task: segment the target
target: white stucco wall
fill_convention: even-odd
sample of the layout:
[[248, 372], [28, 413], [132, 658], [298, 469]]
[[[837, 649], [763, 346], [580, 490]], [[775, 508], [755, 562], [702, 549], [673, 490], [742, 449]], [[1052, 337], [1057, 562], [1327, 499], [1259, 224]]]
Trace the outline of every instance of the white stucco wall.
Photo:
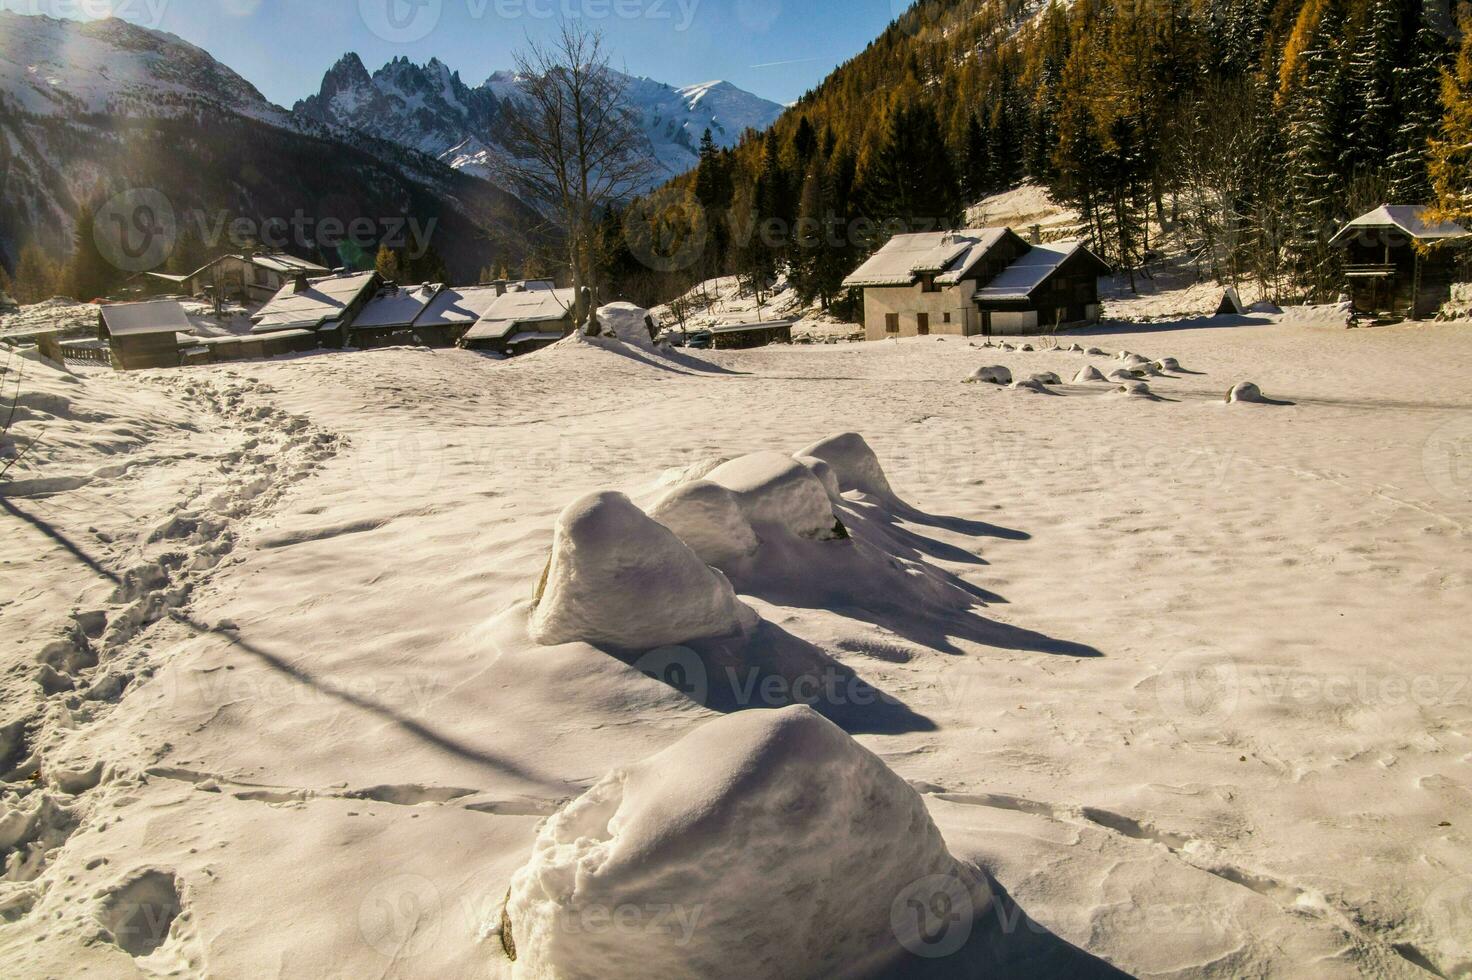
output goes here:
[[1038, 315], [1036, 311], [992, 311], [991, 315], [991, 335], [1021, 335], [1036, 334], [1038, 330]]
[[[866, 340], [881, 340], [891, 336], [912, 337], [918, 334], [917, 314], [929, 313], [931, 335], [972, 335], [980, 332], [980, 320], [972, 299], [976, 284], [968, 281], [926, 294], [921, 286], [868, 288], [864, 290]], [[886, 333], [886, 316], [891, 313], [899, 315], [899, 333]], [[944, 322], [947, 312], [951, 317], [951, 323]]]

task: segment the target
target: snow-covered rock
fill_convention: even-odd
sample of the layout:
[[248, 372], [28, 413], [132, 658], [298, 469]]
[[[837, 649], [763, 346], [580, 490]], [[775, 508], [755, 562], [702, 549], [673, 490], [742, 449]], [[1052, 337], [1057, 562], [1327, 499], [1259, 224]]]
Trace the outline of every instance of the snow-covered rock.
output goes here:
[[1181, 372], [1181, 366], [1178, 360], [1173, 357], [1165, 357], [1153, 363], [1157, 370], [1164, 372]]
[[659, 500], [650, 511], [650, 517], [670, 530], [706, 563], [719, 568], [749, 556], [756, 551], [759, 541], [733, 492], [724, 487], [706, 480], [697, 480], [676, 487]]
[[579, 641], [638, 650], [739, 633], [756, 625], [756, 614], [738, 600], [727, 578], [710, 567], [669, 529], [652, 519], [622, 494], [602, 491], [580, 499], [563, 511], [557, 522], [549, 565], [530, 623], [530, 633], [537, 642], [549, 646]]
[[1135, 380], [1123, 382], [1117, 390], [1118, 394], [1126, 397], [1145, 398], [1155, 398], [1147, 382]]
[[1079, 383], [1102, 382], [1107, 380], [1101, 372], [1095, 366], [1089, 365], [1081, 368], [1074, 378], [1074, 383]]
[[1131, 382], [1139, 379], [1140, 373], [1134, 370], [1121, 368], [1110, 371], [1106, 380], [1121, 382]]
[[827, 539], [844, 536], [823, 483], [810, 469], [790, 456], [768, 451], [741, 457], [713, 470], [706, 478], [732, 492], [747, 520], [761, 533], [763, 526], [779, 528], [800, 537]]
[[1012, 375], [1009, 368], [999, 365], [978, 367], [966, 380], [971, 383], [987, 383], [1001, 385], [1006, 385], [1012, 383]]
[[598, 308], [597, 317], [604, 333], [632, 345], [648, 348], [652, 346], [653, 340], [648, 323], [649, 311], [628, 302], [617, 302]]
[[812, 457], [826, 462], [832, 468], [840, 492], [858, 491], [883, 500], [894, 500], [895, 495], [877, 456], [861, 434], [848, 432], [824, 439], [798, 453], [799, 458]]
[[1226, 398], [1227, 403], [1237, 403], [1241, 402], [1252, 403], [1260, 403], [1264, 401], [1264, 396], [1259, 386], [1251, 382], [1242, 382], [1233, 386], [1229, 391]]
[[[941, 881], [954, 896], [950, 907], [969, 922], [990, 907], [993, 892], [987, 875], [951, 856], [917, 791], [843, 731], [806, 706], [741, 712], [712, 721], [643, 762], [612, 772], [544, 824], [528, 862], [514, 876], [501, 922], [503, 945], [515, 951], [516, 977], [854, 977], [874, 975], [901, 960], [911, 919], [904, 897], [920, 882]], [[655, 919], [650, 913], [614, 928], [612, 912], [657, 909], [670, 913]]]
[[1034, 381], [1042, 385], [1058, 385], [1062, 384], [1061, 378], [1055, 372], [1039, 372], [1031, 375], [1030, 380]]

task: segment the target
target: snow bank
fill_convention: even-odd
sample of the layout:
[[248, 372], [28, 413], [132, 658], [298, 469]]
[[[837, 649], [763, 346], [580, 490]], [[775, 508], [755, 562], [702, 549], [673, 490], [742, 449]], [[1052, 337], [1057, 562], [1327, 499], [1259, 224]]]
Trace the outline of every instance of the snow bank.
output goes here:
[[861, 434], [849, 432], [827, 438], [801, 451], [797, 456], [815, 458], [831, 466], [841, 492], [857, 491], [886, 500], [895, 500], [896, 496], [877, 457]]
[[648, 310], [625, 302], [617, 302], [599, 308], [597, 314], [600, 325], [604, 333], [632, 345], [643, 347], [652, 347], [652, 339], [647, 320], [650, 314]]
[[578, 641], [638, 650], [739, 633], [757, 624], [756, 614], [738, 600], [727, 578], [709, 566], [670, 530], [650, 518], [621, 493], [601, 492], [577, 500], [560, 515], [554, 535], [551, 557], [530, 623], [530, 634], [539, 643], [549, 646]]
[[758, 530], [764, 525], [778, 527], [800, 537], [827, 539], [844, 536], [823, 483], [811, 470], [790, 456], [768, 451], [741, 457], [713, 470], [707, 480], [731, 491], [747, 521]]
[[1102, 382], [1107, 380], [1101, 372], [1095, 367], [1090, 365], [1081, 369], [1076, 375], [1073, 382], [1080, 384], [1094, 382]]
[[840, 502], [842, 492], [837, 474], [829, 463], [819, 458], [798, 454], [794, 458], [813, 473], [823, 485], [830, 498], [835, 504]]
[[1279, 317], [1278, 323], [1282, 325], [1298, 326], [1343, 327], [1347, 325], [1352, 313], [1352, 306], [1348, 301], [1332, 304], [1288, 307]]
[[514, 876], [501, 922], [503, 946], [515, 950], [516, 977], [803, 977], [871, 975], [900, 959], [907, 919], [893, 911], [917, 882], [937, 878], [954, 884], [957, 909], [986, 910], [993, 895], [986, 876], [953, 858], [915, 789], [841, 730], [806, 706], [742, 712], [711, 721], [652, 758], [610, 774], [546, 822], [527, 862]]
[[759, 545], [758, 538], [743, 513], [735, 494], [727, 488], [706, 480], [697, 480], [677, 487], [660, 499], [650, 511], [650, 516], [657, 522], [670, 530], [708, 565], [722, 567], [754, 553]]
[[1009, 369], [1000, 365], [978, 367], [967, 379], [968, 383], [985, 383], [1005, 385], [1012, 383], [1012, 375]]

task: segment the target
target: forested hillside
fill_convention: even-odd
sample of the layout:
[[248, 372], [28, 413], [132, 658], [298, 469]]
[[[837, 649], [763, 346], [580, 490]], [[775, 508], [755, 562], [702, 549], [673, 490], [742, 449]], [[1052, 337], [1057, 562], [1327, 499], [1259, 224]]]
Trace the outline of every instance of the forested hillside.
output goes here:
[[[839, 299], [841, 277], [894, 231], [955, 226], [969, 203], [1030, 178], [1079, 211], [1101, 253], [1129, 278], [1149, 267], [1159, 229], [1170, 228], [1207, 274], [1224, 280], [1256, 279], [1275, 296], [1324, 294], [1338, 287], [1329, 237], [1344, 219], [1379, 204], [1441, 201], [1454, 216], [1468, 210], [1468, 95], [1472, 69], [1450, 12], [1412, 0], [1087, 0], [1044, 7], [1001, 0], [921, 0], [863, 52], [806, 95], [767, 134], [751, 136], [732, 153], [707, 147], [700, 170], [634, 207], [627, 219], [633, 251], [613, 256], [615, 264], [646, 287], [668, 290], [718, 272], [761, 276], [785, 265], [806, 297], [828, 304]], [[661, 268], [657, 283], [640, 271], [651, 264]]]

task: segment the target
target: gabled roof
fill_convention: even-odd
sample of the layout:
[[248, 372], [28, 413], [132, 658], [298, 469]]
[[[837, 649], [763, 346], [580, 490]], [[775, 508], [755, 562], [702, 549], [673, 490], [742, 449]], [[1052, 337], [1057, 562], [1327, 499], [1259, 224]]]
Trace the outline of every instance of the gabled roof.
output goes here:
[[946, 232], [936, 232], [896, 235], [843, 281], [845, 287], [904, 286], [913, 284], [920, 275], [935, 274], [939, 283], [948, 284], [959, 282], [992, 248], [1012, 232], [1007, 227]]
[[309, 280], [307, 290], [296, 292], [296, 282], [288, 282], [253, 318], [252, 333], [264, 333], [290, 329], [315, 328], [328, 320], [336, 318], [364, 292], [380, 281], [375, 272], [340, 275]]
[[167, 299], [147, 302], [109, 305], [101, 306], [101, 317], [108, 334], [112, 336], [135, 336], [166, 333], [189, 333], [193, 328], [182, 307], [177, 301]]
[[193, 278], [208, 270], [220, 262], [229, 259], [248, 261], [252, 264], [283, 275], [290, 275], [300, 272], [319, 275], [329, 272], [326, 267], [286, 253], [263, 253], [250, 256], [239, 254], [223, 255], [214, 259], [184, 278]]
[[414, 322], [415, 327], [431, 327], [477, 323], [499, 296], [497, 286], [479, 286], [474, 287], [446, 287], [439, 292]]
[[1336, 244], [1359, 231], [1372, 230], [1397, 229], [1411, 239], [1423, 241], [1441, 241], [1469, 237], [1469, 231], [1454, 222], [1433, 222], [1427, 218], [1428, 207], [1420, 205], [1383, 205], [1351, 221], [1331, 239], [1330, 244]]
[[1107, 271], [1107, 265], [1079, 242], [1061, 242], [1033, 246], [975, 294], [976, 300], [1027, 300], [1035, 290], [1072, 257], [1081, 253], [1093, 260], [1102, 270]]
[[395, 328], [408, 328], [420, 316], [442, 287], [438, 285], [407, 286], [387, 285], [366, 305], [353, 322], [352, 329]]
[[466, 334], [466, 340], [502, 339], [518, 325], [561, 320], [566, 318], [575, 304], [576, 293], [574, 289], [538, 289], [508, 292], [490, 305], [477, 323]]

